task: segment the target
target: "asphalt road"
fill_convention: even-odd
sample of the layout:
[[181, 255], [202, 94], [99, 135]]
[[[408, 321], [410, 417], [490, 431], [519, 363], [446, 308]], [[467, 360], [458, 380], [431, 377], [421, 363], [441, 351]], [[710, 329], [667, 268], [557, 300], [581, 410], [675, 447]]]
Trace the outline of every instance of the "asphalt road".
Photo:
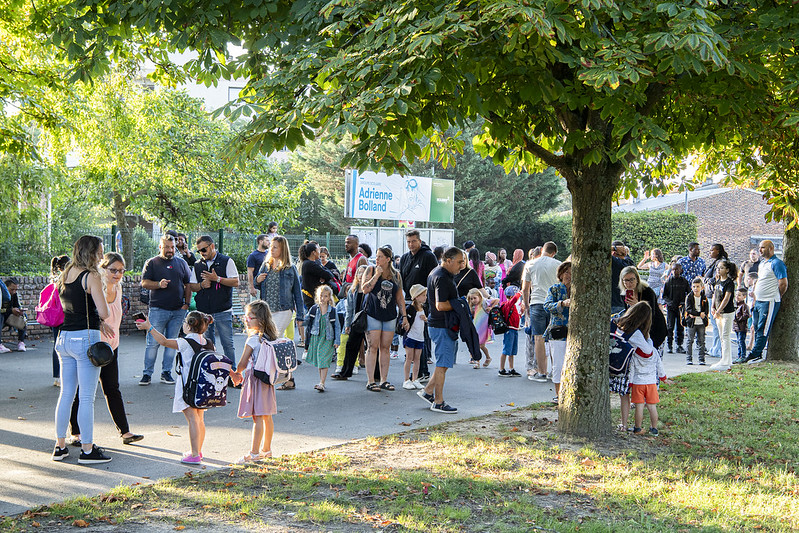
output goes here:
[[[133, 445], [122, 445], [108, 412], [99, 386], [95, 408], [95, 442], [114, 458], [110, 463], [85, 467], [77, 463], [78, 449], [70, 447], [70, 456], [60, 463], [50, 460], [54, 443], [54, 410], [60, 389], [54, 387], [51, 372], [51, 340], [30, 341], [28, 352], [0, 354], [0, 469], [6, 481], [0, 485], [0, 515], [15, 515], [29, 508], [80, 495], [94, 495], [122, 484], [153, 481], [159, 478], [183, 475], [187, 470], [201, 468], [180, 464], [180, 456], [189, 449], [187, 427], [183, 415], [171, 413], [173, 386], [157, 383], [144, 387], [137, 385], [143, 366], [144, 336], [122, 337], [120, 349], [120, 382], [132, 432], [144, 434], [145, 439]], [[460, 410], [456, 415], [434, 414], [414, 392], [401, 389], [403, 356], [391, 362], [389, 379], [398, 389], [393, 392], [367, 393], [365, 371], [345, 382], [327, 380], [327, 392], [320, 394], [311, 388], [318, 382], [318, 370], [305, 363], [296, 372], [297, 390], [277, 392], [278, 413], [275, 417], [274, 455], [314, 450], [370, 436], [384, 435], [456, 419], [467, 418], [551, 399], [555, 395], [552, 383], [538, 383], [522, 378], [497, 377], [501, 340], [488, 346], [493, 359], [490, 368], [476, 370], [465, 364], [469, 355], [461, 345], [457, 366], [447, 373], [445, 400]], [[222, 468], [250, 450], [251, 421], [236, 418], [239, 391], [228, 388], [228, 406], [209, 410], [206, 415], [205, 468]], [[682, 355], [666, 355], [666, 369], [670, 376], [689, 371], [703, 371], [709, 367], [685, 367]], [[521, 335], [516, 368], [524, 375], [525, 335]], [[234, 336], [238, 355], [242, 352], [245, 336]], [[160, 374], [161, 355], [160, 351], [155, 374]]]

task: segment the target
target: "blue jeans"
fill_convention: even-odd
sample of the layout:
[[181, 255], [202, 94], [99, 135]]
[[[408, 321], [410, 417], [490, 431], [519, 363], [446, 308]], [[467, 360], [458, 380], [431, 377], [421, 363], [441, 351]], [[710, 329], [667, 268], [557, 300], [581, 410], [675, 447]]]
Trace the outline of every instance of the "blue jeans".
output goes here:
[[756, 301], [752, 311], [752, 322], [755, 328], [755, 336], [754, 345], [750, 357], [754, 359], [761, 357], [776, 316], [780, 307], [780, 302]]
[[81, 428], [81, 439], [83, 443], [93, 443], [93, 433], [94, 401], [101, 368], [94, 366], [88, 358], [87, 351], [90, 345], [100, 341], [100, 330], [83, 330], [79, 331], [61, 331], [56, 344], [56, 349], [60, 360], [61, 388], [55, 412], [56, 438], [66, 438], [71, 412], [72, 402], [79, 387], [79, 406], [77, 415], [79, 424]]
[[[151, 324], [155, 330], [162, 334], [168, 339], [173, 339], [177, 338], [180, 332], [187, 313], [187, 311], [180, 309], [172, 311], [155, 307], [151, 307], [149, 311], [149, 319]], [[152, 335], [148, 333], [146, 339], [146, 346], [144, 360], [144, 368], [143, 372], [145, 375], [152, 376], [160, 345], [157, 343]], [[170, 348], [164, 348], [162, 364], [162, 373], [171, 372], [175, 356], [175, 350]]]
[[712, 313], [709, 318], [713, 333], [713, 340], [710, 348], [708, 351], [708, 355], [711, 357], [721, 357], [721, 337], [717, 322]]
[[738, 359], [746, 359], [746, 337], [747, 333], [745, 330], [743, 331], [736, 332], [738, 343]]
[[236, 357], [233, 339], [232, 311], [229, 311], [212, 314], [214, 321], [208, 328], [204, 336], [216, 344], [215, 337], [218, 332], [224, 355], [230, 359], [235, 367], [236, 361]]
[[428, 330], [431, 340], [435, 347], [434, 353], [435, 367], [451, 368], [454, 366], [457, 344], [457, 340], [451, 338], [446, 328], [428, 327]]
[[508, 329], [503, 336], [503, 344], [502, 355], [513, 356], [517, 355], [518, 349], [518, 330], [514, 329]]

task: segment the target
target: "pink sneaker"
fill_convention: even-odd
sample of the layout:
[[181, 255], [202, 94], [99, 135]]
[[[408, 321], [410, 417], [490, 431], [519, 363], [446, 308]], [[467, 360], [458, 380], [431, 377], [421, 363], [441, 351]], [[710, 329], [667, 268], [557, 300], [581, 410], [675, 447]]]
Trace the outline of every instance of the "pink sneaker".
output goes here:
[[0, 344], [0, 353], [8, 353], [12, 351], [3, 344]]
[[181, 459], [181, 463], [188, 464], [200, 464], [202, 461], [202, 454], [195, 456], [190, 453], [192, 452], [186, 452]]

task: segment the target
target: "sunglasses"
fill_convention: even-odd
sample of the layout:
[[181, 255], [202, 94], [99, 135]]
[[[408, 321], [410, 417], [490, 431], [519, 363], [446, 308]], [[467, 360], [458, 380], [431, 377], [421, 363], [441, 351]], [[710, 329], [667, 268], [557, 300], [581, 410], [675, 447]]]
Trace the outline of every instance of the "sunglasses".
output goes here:
[[205, 253], [208, 249], [207, 245], [206, 247], [200, 248], [198, 248], [198, 252], [202, 254], [203, 253]]
[[124, 274], [125, 270], [123, 269], [119, 269], [107, 268], [106, 270], [111, 273], [116, 275], [117, 274]]

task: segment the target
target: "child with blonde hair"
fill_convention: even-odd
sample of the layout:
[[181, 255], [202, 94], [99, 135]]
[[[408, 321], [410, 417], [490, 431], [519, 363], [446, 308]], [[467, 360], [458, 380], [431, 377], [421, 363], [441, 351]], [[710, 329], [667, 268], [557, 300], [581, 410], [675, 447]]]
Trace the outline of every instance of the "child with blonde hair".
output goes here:
[[[253, 368], [258, 358], [270, 356], [272, 353], [260, 353], [263, 341], [275, 341], [277, 337], [277, 329], [272, 319], [272, 315], [268, 304], [262, 300], [255, 300], [246, 306], [244, 318], [248, 335], [241, 358], [235, 371], [230, 374], [231, 380], [237, 385], [243, 383], [238, 410], [238, 418], [252, 418], [253, 422], [251, 451], [237, 460], [237, 465], [257, 461], [272, 456], [271, 445], [274, 429], [272, 417], [277, 412], [275, 388], [272, 384], [268, 384], [255, 377]], [[267, 363], [266, 368], [274, 368], [275, 362]]]
[[[491, 309], [499, 304], [499, 299], [492, 299], [487, 296], [483, 289], [475, 288], [471, 288], [467, 294], [467, 299], [473, 318], [473, 323], [477, 331], [480, 345], [480, 349], [485, 356], [484, 367], [489, 367], [491, 360], [486, 344], [493, 341], [493, 333], [489, 324], [489, 313]], [[479, 361], [473, 360], [469, 362], [476, 369], [480, 367]]]
[[403, 344], [405, 348], [406, 356], [403, 373], [406, 379], [403, 384], [403, 389], [410, 390], [425, 388], [418, 380], [420, 359], [423, 347], [427, 320], [423, 306], [427, 299], [427, 289], [420, 284], [414, 284], [410, 289], [411, 303], [407, 306], [406, 311], [409, 327], [405, 335]]
[[336, 350], [340, 343], [341, 328], [333, 301], [333, 290], [327, 285], [320, 285], [315, 292], [315, 303], [308, 311], [305, 317], [306, 350], [305, 361], [319, 369], [320, 382], [313, 388], [321, 393], [325, 392], [325, 382], [329, 368], [336, 355]]

